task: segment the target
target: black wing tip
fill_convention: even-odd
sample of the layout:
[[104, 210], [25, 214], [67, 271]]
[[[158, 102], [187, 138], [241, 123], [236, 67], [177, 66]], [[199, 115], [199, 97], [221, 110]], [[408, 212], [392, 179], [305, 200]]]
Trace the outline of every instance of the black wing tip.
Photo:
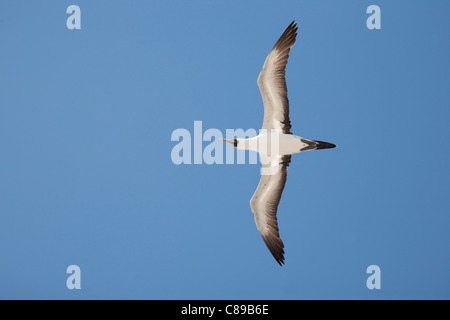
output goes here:
[[276, 261], [280, 266], [283, 266], [285, 262], [283, 261], [285, 260], [284, 255], [284, 245], [282, 241], [279, 237], [273, 238], [270, 236], [263, 236], [263, 239], [272, 255]]
[[284, 260], [284, 256], [282, 259], [277, 259], [275, 258], [276, 261], [282, 268], [285, 263]]
[[282, 254], [282, 256], [278, 258], [274, 256], [275, 259], [278, 264], [282, 267], [285, 263], [284, 254]]
[[288, 29], [292, 27], [296, 28], [297, 27], [297, 23], [295, 19], [294, 19], [288, 27]]
[[286, 31], [291, 30], [296, 34], [296, 33], [298, 30], [298, 23], [294, 20], [293, 20], [290, 25], [286, 28]]
[[297, 22], [295, 20], [291, 22], [291, 23], [285, 30], [278, 40], [276, 44], [275, 43], [274, 48], [281, 49], [291, 48], [294, 44], [295, 43], [297, 34], [298, 28]]

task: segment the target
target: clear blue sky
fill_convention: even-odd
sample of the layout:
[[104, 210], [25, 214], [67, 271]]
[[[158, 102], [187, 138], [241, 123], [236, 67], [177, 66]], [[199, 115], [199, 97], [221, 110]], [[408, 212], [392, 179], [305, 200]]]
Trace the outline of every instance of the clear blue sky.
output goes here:
[[[7, 1], [0, 2], [0, 298], [59, 299], [450, 299], [450, 147], [450, 45], [450, 1], [142, 1]], [[339, 149], [306, 152], [292, 157], [286, 188], [279, 207], [279, 225], [286, 252], [286, 266], [280, 267], [270, 254], [256, 228], [248, 203], [260, 179], [259, 165], [173, 165], [171, 133], [179, 127], [192, 131], [195, 119], [203, 121], [203, 129], [261, 128], [263, 108], [256, 80], [268, 52], [292, 19], [299, 22], [299, 34], [286, 69], [293, 133], [307, 138], [338, 143]], [[366, 289], [366, 268], [373, 263], [381, 268], [381, 290]], [[66, 267], [77, 264], [81, 269], [81, 290], [66, 289]], [[81, 30], [66, 29], [67, 7], [73, 3], [81, 7]], [[366, 8], [373, 3], [381, 7], [381, 30], [368, 30]]]

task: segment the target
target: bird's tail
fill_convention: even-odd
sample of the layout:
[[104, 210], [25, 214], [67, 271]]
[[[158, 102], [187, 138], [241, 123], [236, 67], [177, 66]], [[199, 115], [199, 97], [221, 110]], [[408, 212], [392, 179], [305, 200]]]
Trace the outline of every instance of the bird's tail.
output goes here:
[[314, 140], [301, 139], [302, 142], [307, 144], [308, 145], [301, 149], [301, 151], [316, 150], [321, 149], [334, 148], [338, 146], [332, 143]]

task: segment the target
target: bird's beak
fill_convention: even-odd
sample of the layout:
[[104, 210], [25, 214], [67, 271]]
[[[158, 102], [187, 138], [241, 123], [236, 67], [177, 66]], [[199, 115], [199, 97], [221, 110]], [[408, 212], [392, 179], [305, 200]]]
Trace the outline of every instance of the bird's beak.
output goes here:
[[222, 139], [222, 140], [231, 144], [234, 145], [234, 140], [232, 140]]

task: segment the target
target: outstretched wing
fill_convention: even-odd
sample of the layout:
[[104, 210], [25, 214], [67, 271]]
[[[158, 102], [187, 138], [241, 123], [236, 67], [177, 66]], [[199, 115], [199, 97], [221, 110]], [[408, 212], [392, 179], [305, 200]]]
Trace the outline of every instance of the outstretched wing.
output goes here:
[[294, 20], [284, 32], [276, 43], [266, 59], [257, 81], [262, 97], [264, 105], [264, 116], [263, 129], [276, 129], [285, 134], [290, 134], [291, 124], [289, 118], [289, 102], [287, 96], [287, 87], [285, 77], [285, 69], [289, 56], [290, 50], [296, 40], [298, 25]]
[[269, 157], [262, 156], [261, 161], [263, 163], [261, 180], [250, 202], [251, 207], [257, 227], [270, 251], [276, 260], [281, 266], [284, 262], [284, 245], [279, 235], [277, 216], [277, 210], [287, 178], [287, 167], [291, 160], [291, 155], [278, 156]]

